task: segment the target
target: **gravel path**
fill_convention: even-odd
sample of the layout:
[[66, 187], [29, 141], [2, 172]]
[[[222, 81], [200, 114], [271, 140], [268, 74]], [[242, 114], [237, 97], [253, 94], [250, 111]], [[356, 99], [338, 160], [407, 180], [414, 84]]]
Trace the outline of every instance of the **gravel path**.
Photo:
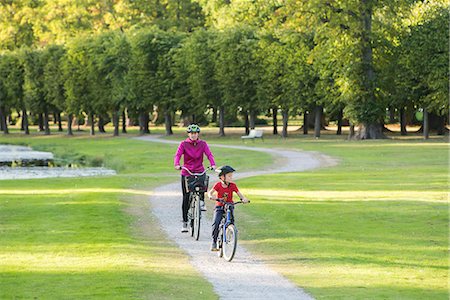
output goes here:
[[[216, 252], [209, 252], [212, 217], [211, 208], [202, 219], [200, 239], [196, 241], [188, 234], [181, 234], [181, 222], [177, 221], [181, 219], [181, 200], [180, 181], [156, 188], [150, 199], [153, 213], [157, 216], [162, 228], [166, 232], [170, 239], [174, 240], [190, 257], [191, 264], [204, 275], [207, 280], [212, 283], [214, 289], [221, 299], [314, 299], [301, 289], [254, 257], [243, 247], [239, 245], [234, 258], [232, 262], [227, 262], [223, 259], [218, 257]], [[298, 172], [316, 168], [336, 165], [338, 161], [319, 153], [257, 148], [241, 146], [210, 145], [212, 147], [220, 147], [233, 149], [257, 151], [268, 153], [276, 157], [276, 163], [268, 169], [258, 170], [243, 173], [237, 172], [235, 179], [259, 175], [286, 172]], [[137, 138], [144, 141], [175, 144], [180, 142], [161, 140], [156, 137], [145, 136]], [[174, 144], [174, 154], [176, 149]]]

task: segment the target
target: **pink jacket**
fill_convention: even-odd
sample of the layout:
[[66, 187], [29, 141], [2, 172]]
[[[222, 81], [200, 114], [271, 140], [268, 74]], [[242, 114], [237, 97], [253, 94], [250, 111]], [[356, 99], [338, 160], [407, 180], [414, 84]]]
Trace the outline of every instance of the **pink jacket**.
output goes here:
[[[188, 138], [181, 142], [178, 148], [174, 158], [174, 166], [180, 165], [180, 160], [182, 155], [184, 155], [183, 162], [184, 160], [184, 166], [194, 173], [200, 173], [204, 171], [203, 162], [203, 155], [205, 154], [210, 162], [211, 166], [215, 166], [214, 157], [209, 148], [206, 142], [202, 140], [198, 140], [194, 141]], [[180, 175], [186, 176], [190, 175], [186, 170], [182, 170]]]

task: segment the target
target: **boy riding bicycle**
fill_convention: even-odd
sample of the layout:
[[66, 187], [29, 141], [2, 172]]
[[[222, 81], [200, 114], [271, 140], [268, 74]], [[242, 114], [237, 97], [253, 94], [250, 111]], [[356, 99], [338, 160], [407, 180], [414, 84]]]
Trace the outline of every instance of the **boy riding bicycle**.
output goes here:
[[221, 221], [222, 217], [224, 213], [224, 204], [218, 199], [223, 199], [223, 201], [233, 203], [233, 192], [237, 194], [241, 200], [245, 203], [249, 202], [247, 198], [240, 192], [236, 184], [232, 182], [232, 177], [235, 170], [230, 166], [224, 166], [215, 170], [220, 174], [218, 174], [220, 181], [215, 184], [208, 193], [208, 197], [212, 200], [216, 200], [212, 228], [212, 240], [211, 251], [218, 251], [217, 245], [217, 241], [219, 230], [219, 225]]

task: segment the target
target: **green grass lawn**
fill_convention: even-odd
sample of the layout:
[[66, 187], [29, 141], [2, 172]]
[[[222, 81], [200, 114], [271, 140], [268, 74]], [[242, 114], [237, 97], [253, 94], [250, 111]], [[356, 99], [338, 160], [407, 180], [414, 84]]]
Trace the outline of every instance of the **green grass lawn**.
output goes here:
[[282, 142], [266, 140], [264, 146], [291, 148], [319, 151], [341, 159], [338, 167], [300, 173], [281, 174], [244, 179], [239, 182], [242, 191], [253, 200], [251, 206], [246, 207], [239, 219], [243, 242], [253, 253], [257, 253], [277, 270], [319, 299], [448, 299], [448, 247], [449, 243], [448, 168], [448, 145], [442, 141], [372, 141], [352, 142], [326, 139], [318, 141], [301, 138], [293, 138]]
[[[263, 260], [317, 298], [346, 299], [448, 299], [448, 144], [438, 137], [427, 142], [409, 137], [403, 140], [349, 142], [331, 135], [325, 135], [318, 140], [293, 134], [289, 139], [266, 137], [264, 142], [259, 141], [244, 143], [251, 147], [273, 147], [323, 152], [339, 159], [338, 167], [298, 173], [281, 174], [243, 179], [238, 182], [239, 187], [252, 201], [251, 205], [239, 207], [237, 214], [242, 243]], [[171, 165], [176, 145], [157, 144], [102, 135], [91, 138], [77, 132], [75, 137], [34, 135], [27, 137], [13, 132], [11, 136], [0, 136], [0, 143], [27, 144], [37, 149], [55, 152], [61, 163], [74, 161], [81, 165], [100, 165], [117, 170], [119, 175], [111, 177], [73, 179], [43, 179], [0, 182], [0, 299], [27, 298], [53, 299], [68, 298], [157, 298], [216, 298], [211, 285], [189, 265], [188, 258], [160, 232], [156, 221], [149, 212], [151, 208], [147, 200], [152, 188], [167, 182], [179, 180]], [[271, 158], [264, 154], [211, 147], [219, 165], [229, 163], [241, 171], [270, 164]], [[216, 132], [207, 130], [201, 134], [210, 143], [234, 144], [243, 145], [237, 133], [218, 139]], [[181, 140], [184, 136], [180, 129], [172, 139]], [[151, 132], [161, 133], [161, 128]]]
[[[117, 176], [93, 178], [71, 178], [0, 181], [0, 299], [87, 299], [97, 298], [106, 299], [156, 299], [217, 298], [210, 284], [189, 264], [188, 257], [162, 234], [156, 221], [151, 214], [148, 199], [151, 189], [164, 183], [179, 180], [178, 171], [173, 169], [173, 155], [177, 146], [151, 143], [125, 138], [113, 138], [104, 135], [93, 138], [81, 134], [71, 138], [54, 135], [49, 136], [35, 135], [28, 137], [14, 133], [8, 136], [0, 136], [0, 143], [29, 145], [36, 149], [55, 152], [58, 162], [75, 162], [79, 165], [102, 165], [119, 171]], [[263, 163], [271, 163], [271, 157], [246, 151], [235, 151], [230, 157], [245, 168], [252, 168]], [[217, 148], [216, 157], [226, 156], [224, 150]]]

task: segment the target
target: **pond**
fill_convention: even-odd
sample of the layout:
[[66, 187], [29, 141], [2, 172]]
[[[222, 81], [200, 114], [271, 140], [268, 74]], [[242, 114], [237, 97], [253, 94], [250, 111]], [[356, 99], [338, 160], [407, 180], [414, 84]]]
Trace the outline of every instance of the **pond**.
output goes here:
[[116, 171], [103, 168], [80, 168], [58, 167], [49, 167], [49, 163], [52, 166], [54, 158], [53, 154], [49, 152], [36, 151], [28, 147], [12, 145], [0, 145], [0, 180], [23, 179], [45, 178], [66, 177], [106, 176], [116, 175]]

